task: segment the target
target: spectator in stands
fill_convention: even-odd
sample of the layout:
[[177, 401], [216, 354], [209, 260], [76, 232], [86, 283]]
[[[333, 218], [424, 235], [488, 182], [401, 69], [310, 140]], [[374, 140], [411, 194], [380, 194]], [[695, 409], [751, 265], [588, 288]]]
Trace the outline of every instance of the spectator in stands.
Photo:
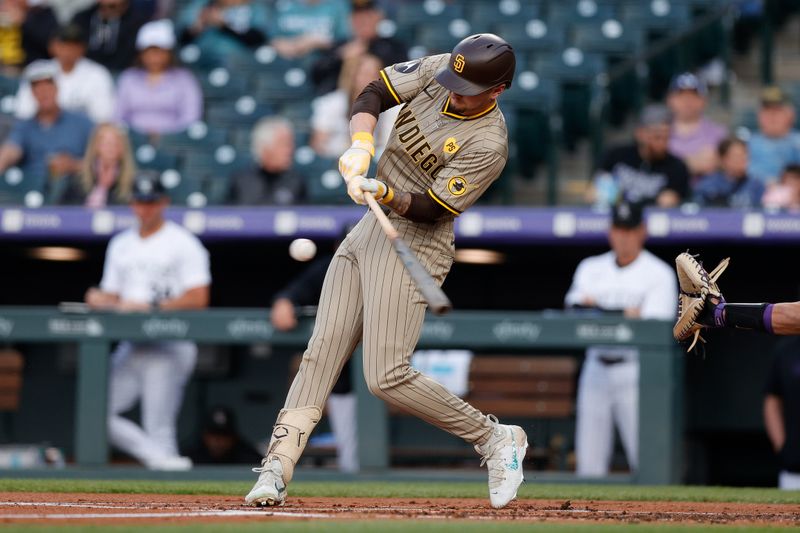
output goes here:
[[198, 46], [205, 61], [217, 64], [221, 64], [234, 55], [252, 53], [252, 49], [265, 43], [268, 18], [267, 8], [260, 1], [242, 0], [195, 0], [180, 15], [180, 37], [182, 44], [193, 43]]
[[718, 165], [718, 145], [727, 135], [726, 128], [704, 116], [708, 90], [706, 84], [692, 73], [682, 73], [671, 82], [667, 103], [673, 114], [673, 118], [669, 144], [669, 151], [684, 161], [688, 167], [692, 176], [700, 177], [710, 174], [716, 170]]
[[[378, 78], [382, 63], [376, 56], [367, 54], [351, 58], [345, 61], [340, 75], [339, 86], [337, 90], [316, 98], [312, 101], [311, 134], [310, 144], [319, 155], [329, 158], [335, 158], [348, 149], [351, 143], [349, 123], [352, 105], [363, 89], [372, 81]], [[385, 147], [400, 108], [397, 106], [381, 114], [375, 130], [375, 156], [379, 157]]]
[[[54, 59], [50, 60], [58, 70], [57, 82], [59, 103], [62, 109], [84, 113], [95, 123], [110, 121], [114, 110], [114, 84], [109, 71], [101, 65], [85, 57], [86, 49], [85, 36], [79, 26], [72, 24], [61, 28], [51, 42], [50, 49]], [[16, 117], [21, 118], [30, 118], [36, 113], [36, 104], [28, 83], [23, 83], [19, 88], [16, 99]]]
[[781, 175], [779, 182], [770, 184], [762, 200], [764, 207], [773, 209], [800, 210], [800, 164], [790, 164], [785, 167]]
[[660, 207], [675, 207], [689, 195], [689, 170], [681, 160], [669, 152], [668, 147], [671, 119], [671, 114], [666, 107], [658, 105], [645, 106], [640, 115], [635, 133], [635, 144], [620, 147], [612, 149], [605, 154], [588, 193], [588, 200], [604, 207], [612, 206], [619, 198], [635, 203], [654, 204]]
[[[677, 287], [674, 271], [669, 265], [643, 248], [647, 236], [640, 205], [622, 202], [614, 206], [611, 227], [608, 234], [611, 251], [582, 260], [576, 270], [571, 287], [565, 297], [566, 307], [586, 310], [590, 313], [610, 313], [630, 319], [651, 319], [672, 320], [675, 314]], [[618, 429], [631, 471], [638, 467], [639, 417], [639, 355], [636, 347], [604, 345], [589, 347], [579, 380], [577, 397], [575, 446], [577, 475], [593, 477], [603, 476], [608, 473], [612, 457], [615, 425]]]
[[53, 10], [60, 24], [66, 24], [73, 20], [74, 16], [78, 13], [86, 9], [95, 4], [97, 0], [46, 0], [48, 4]]
[[787, 164], [800, 163], [800, 132], [793, 131], [796, 116], [794, 108], [789, 98], [781, 88], [774, 86], [763, 89], [761, 96], [761, 105], [758, 114], [758, 122], [760, 131], [752, 136], [749, 141], [750, 157], [749, 173], [751, 177], [765, 184], [776, 181]]
[[292, 124], [288, 120], [278, 117], [262, 118], [254, 127], [251, 136], [251, 152], [255, 165], [233, 174], [229, 203], [241, 205], [289, 205], [301, 203], [305, 200], [306, 192], [303, 177], [292, 169], [295, 144]]
[[763, 183], [750, 178], [747, 173], [749, 160], [747, 143], [735, 137], [730, 137], [719, 143], [718, 152], [720, 162], [718, 171], [701, 179], [694, 188], [693, 201], [703, 206], [749, 208], [760, 207], [764, 189]]
[[170, 18], [173, 16], [175, 7], [175, 0], [131, 0], [131, 4], [132, 8], [140, 13], [150, 20], [157, 20], [163, 18]]
[[85, 151], [93, 126], [90, 120], [83, 114], [61, 110], [57, 100], [58, 90], [56, 83], [57, 69], [50, 61], [41, 60], [30, 65], [26, 72], [26, 80], [30, 85], [37, 107], [36, 115], [28, 120], [17, 120], [8, 138], [0, 150], [0, 174], [8, 168], [19, 163], [26, 180], [38, 187], [45, 188], [49, 179], [60, 179], [80, 172], [81, 158]]
[[118, 84], [116, 117], [119, 121], [128, 125], [133, 129], [141, 133], [156, 135], [183, 131], [191, 124], [199, 120], [202, 115], [202, 91], [196, 79], [188, 70], [174, 66], [173, 49], [175, 45], [175, 37], [172, 23], [166, 19], [146, 23], [140, 30], [136, 40], [136, 46], [139, 51], [139, 66], [128, 69], [120, 76]]
[[10, 76], [18, 73], [20, 68], [36, 60], [49, 58], [48, 43], [58, 26], [54, 13], [42, 0], [0, 0], [0, 72]]
[[117, 126], [109, 123], [97, 125], [91, 138], [82, 163], [79, 178], [72, 181], [61, 200], [65, 204], [81, 204], [91, 208], [101, 208], [114, 204], [127, 204], [131, 198], [131, 193], [136, 167], [130, 143], [126, 132]]
[[353, 35], [351, 39], [334, 43], [333, 48], [323, 53], [313, 66], [312, 71], [312, 78], [318, 95], [324, 94], [333, 91], [337, 88], [343, 66], [348, 60], [360, 57], [366, 54], [378, 57], [381, 63], [381, 67], [407, 61], [407, 46], [395, 38], [389, 37], [380, 37], [379, 32], [379, 25], [384, 19], [384, 13], [374, 0], [353, 0], [350, 21]]
[[[142, 172], [135, 179], [131, 206], [138, 222], [136, 226], [115, 235], [109, 242], [100, 287], [88, 289], [85, 299], [90, 308], [122, 312], [162, 312], [205, 309], [208, 305], [211, 279], [208, 253], [197, 238], [181, 226], [165, 219], [163, 214], [170, 202], [156, 172]], [[198, 348], [193, 341], [121, 342], [112, 355], [109, 383], [108, 428], [110, 442], [152, 470], [186, 470], [192, 467], [192, 460], [179, 454], [176, 435], [176, 423], [183, 397], [184, 388], [195, 366]], [[121, 415], [138, 404], [141, 408], [141, 426]]]
[[258, 462], [262, 455], [251, 445], [246, 442], [237, 431], [234, 411], [224, 406], [216, 406], [209, 411], [202, 430], [200, 446], [189, 456], [195, 464], [250, 464]]
[[800, 351], [796, 340], [787, 340], [782, 343], [784, 349], [779, 351], [773, 362], [767, 381], [763, 406], [763, 413], [766, 430], [770, 441], [780, 461], [779, 488], [786, 490], [800, 490]]
[[72, 20], [83, 29], [88, 38], [88, 57], [104, 66], [113, 72], [118, 72], [132, 65], [136, 55], [136, 40], [140, 27], [148, 20], [145, 16], [131, 8], [129, 0], [98, 0], [97, 4], [79, 13]]
[[346, 0], [297, 0], [292, 2], [276, 2], [268, 30], [271, 44], [282, 57], [293, 59], [303, 57], [313, 52], [330, 49], [334, 42], [347, 39], [351, 36], [348, 22], [349, 6]]

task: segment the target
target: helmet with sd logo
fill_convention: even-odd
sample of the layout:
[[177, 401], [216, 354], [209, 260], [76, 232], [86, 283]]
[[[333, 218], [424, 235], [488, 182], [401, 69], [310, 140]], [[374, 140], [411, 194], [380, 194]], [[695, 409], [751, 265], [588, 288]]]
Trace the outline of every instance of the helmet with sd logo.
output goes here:
[[513, 79], [516, 64], [514, 50], [506, 41], [496, 35], [489, 33], [471, 35], [464, 39], [456, 45], [452, 52], [448, 65], [436, 74], [436, 80], [443, 86], [454, 93], [471, 97], [500, 85], [510, 86]]

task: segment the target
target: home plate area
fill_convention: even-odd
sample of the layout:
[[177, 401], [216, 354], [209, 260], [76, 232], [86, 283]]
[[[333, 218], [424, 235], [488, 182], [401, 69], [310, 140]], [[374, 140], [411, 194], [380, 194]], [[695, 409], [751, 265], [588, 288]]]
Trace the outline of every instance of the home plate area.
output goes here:
[[112, 524], [154, 522], [204, 523], [209, 522], [254, 521], [415, 519], [422, 520], [506, 520], [510, 521], [628, 523], [656, 522], [673, 523], [756, 524], [800, 526], [800, 506], [796, 505], [656, 501], [648, 502], [620, 501], [519, 500], [500, 510], [492, 509], [484, 499], [413, 498], [347, 498], [291, 497], [285, 506], [268, 508], [245, 507], [241, 498], [226, 496], [40, 493], [0, 493], [0, 523], [69, 524], [73, 523]]

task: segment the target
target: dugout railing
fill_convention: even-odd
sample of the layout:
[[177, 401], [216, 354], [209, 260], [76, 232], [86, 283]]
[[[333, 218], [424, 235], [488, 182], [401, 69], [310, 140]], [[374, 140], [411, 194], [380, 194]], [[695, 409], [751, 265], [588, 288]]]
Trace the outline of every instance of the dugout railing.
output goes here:
[[[682, 428], [683, 356], [671, 336], [671, 324], [658, 321], [633, 321], [610, 317], [582, 317], [560, 313], [455, 311], [446, 317], [427, 316], [419, 344], [419, 348], [465, 348], [500, 352], [580, 349], [599, 344], [638, 346], [640, 354], [640, 466], [631, 481], [644, 484], [679, 483], [682, 463], [681, 442]], [[109, 451], [106, 432], [107, 383], [109, 355], [113, 342], [120, 340], [148, 341], [176, 339], [190, 339], [202, 343], [231, 344], [269, 343], [276, 347], [303, 348], [313, 328], [313, 317], [304, 317], [292, 332], [276, 332], [265, 319], [265, 309], [216, 309], [200, 312], [183, 312], [154, 314], [66, 313], [54, 308], [0, 307], [0, 343], [78, 343], [75, 438], [75, 463], [80, 466], [102, 466], [108, 463]], [[358, 396], [359, 441], [370, 444], [358, 447], [362, 468], [374, 472], [389, 468], [389, 431], [387, 410], [384, 404], [371, 396], [361, 375], [362, 369], [360, 350], [354, 357], [355, 388]]]

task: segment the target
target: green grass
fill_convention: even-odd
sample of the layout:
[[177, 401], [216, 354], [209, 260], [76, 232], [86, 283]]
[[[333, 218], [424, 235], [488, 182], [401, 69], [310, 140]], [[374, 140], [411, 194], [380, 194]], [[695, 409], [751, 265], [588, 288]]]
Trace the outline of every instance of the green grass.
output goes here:
[[[744, 502], [800, 504], [800, 491], [780, 491], [776, 489], [713, 487], [554, 484], [537, 484], [531, 481], [520, 488], [519, 497], [523, 499], [554, 499], [618, 501], [622, 500], [641, 501]], [[146, 494], [174, 494], [243, 496], [251, 487], [251, 483], [226, 481], [212, 482], [75, 480], [0, 479], [0, 491], [21, 492], [135, 493]], [[443, 497], [464, 498], [486, 498], [486, 486], [481, 483], [403, 482], [297, 482], [290, 485], [290, 497], [380, 497], [427, 498]]]
[[[422, 521], [400, 521], [306, 522], [271, 522], [266, 520], [257, 522], [224, 524], [164, 525], [146, 525], [147, 533], [220, 532], [243, 533], [317, 533], [321, 531], [336, 533], [354, 533], [376, 531], [383, 533], [402, 533], [410, 531], [417, 533], [486, 533], [498, 532], [509, 533], [521, 532], [544, 533], [701, 533], [752, 533], [773, 532], [777, 529], [765, 527], [700, 525], [604, 524], [553, 524], [465, 522], [461, 521], [440, 522]], [[58, 531], [71, 532], [85, 531], [89, 532], [138, 533], [144, 529], [140, 526], [60, 526]], [[3, 533], [30, 533], [52, 531], [53, 527], [37, 526], [13, 526], [3, 525]], [[792, 531], [788, 527], [779, 531]]]

